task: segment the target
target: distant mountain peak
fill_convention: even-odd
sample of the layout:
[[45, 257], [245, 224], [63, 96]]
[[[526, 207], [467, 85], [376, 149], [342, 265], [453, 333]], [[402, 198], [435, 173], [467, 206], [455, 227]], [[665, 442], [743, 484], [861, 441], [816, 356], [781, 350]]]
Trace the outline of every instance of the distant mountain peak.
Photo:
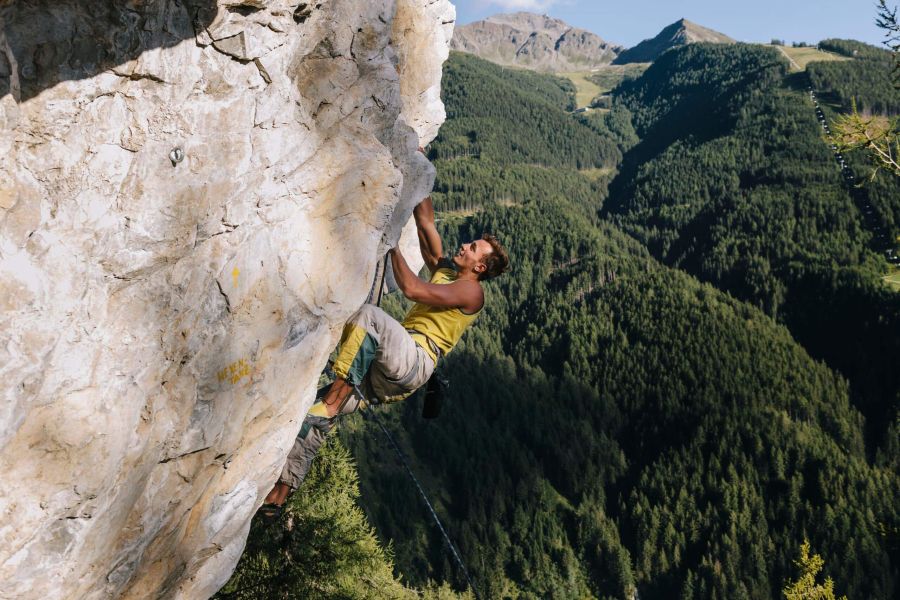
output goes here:
[[524, 12], [496, 14], [483, 20], [457, 27], [451, 45], [451, 49], [470, 53], [495, 63], [507, 66], [515, 66], [544, 71], [567, 71], [584, 70], [610, 64], [624, 47], [607, 42], [592, 32], [574, 27], [563, 21], [549, 15]]
[[643, 62], [652, 62], [664, 52], [672, 48], [699, 42], [722, 43], [735, 43], [735, 40], [721, 33], [697, 24], [685, 18], [682, 18], [666, 27], [654, 38], [645, 40], [633, 47], [621, 53], [615, 60], [616, 64]]

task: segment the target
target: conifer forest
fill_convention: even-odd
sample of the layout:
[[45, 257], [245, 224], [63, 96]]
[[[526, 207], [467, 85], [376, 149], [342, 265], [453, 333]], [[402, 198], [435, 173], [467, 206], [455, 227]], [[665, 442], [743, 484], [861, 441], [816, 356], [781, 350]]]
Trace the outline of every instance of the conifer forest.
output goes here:
[[[802, 546], [819, 555], [837, 594], [856, 600], [898, 598], [900, 584], [900, 293], [886, 282], [900, 231], [900, 178], [882, 170], [870, 179], [871, 165], [864, 152], [845, 155], [857, 179], [848, 183], [823, 132], [809, 91], [818, 97], [827, 120], [856, 108], [876, 114], [900, 114], [900, 92], [892, 86], [890, 52], [849, 40], [826, 40], [821, 47], [851, 60], [813, 63], [797, 73], [774, 47], [746, 44], [693, 44], [667, 51], [639, 76], [613, 89], [611, 108], [574, 113], [574, 85], [562, 77], [500, 67], [468, 54], [453, 53], [445, 66], [442, 92], [448, 119], [426, 152], [438, 171], [433, 197], [446, 250], [491, 231], [510, 249], [512, 271], [486, 284], [485, 310], [440, 368], [451, 383], [439, 419], [422, 419], [422, 393], [398, 404], [374, 407], [402, 447], [456, 545], [482, 598], [693, 600], [781, 599], [788, 581], [797, 580]], [[292, 529], [272, 531], [256, 523], [238, 571], [219, 598], [251, 598], [270, 588], [274, 597], [368, 598], [475, 597], [380, 428], [358, 413], [343, 420], [289, 511]], [[392, 294], [382, 306], [399, 317], [409, 304]]]

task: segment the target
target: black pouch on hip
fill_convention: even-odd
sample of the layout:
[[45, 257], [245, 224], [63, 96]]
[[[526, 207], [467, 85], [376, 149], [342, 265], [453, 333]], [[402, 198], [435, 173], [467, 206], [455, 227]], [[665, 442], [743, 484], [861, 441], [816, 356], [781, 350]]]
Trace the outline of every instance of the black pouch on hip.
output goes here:
[[436, 370], [431, 376], [427, 384], [422, 411], [422, 418], [427, 419], [433, 419], [439, 416], [449, 383], [447, 379]]

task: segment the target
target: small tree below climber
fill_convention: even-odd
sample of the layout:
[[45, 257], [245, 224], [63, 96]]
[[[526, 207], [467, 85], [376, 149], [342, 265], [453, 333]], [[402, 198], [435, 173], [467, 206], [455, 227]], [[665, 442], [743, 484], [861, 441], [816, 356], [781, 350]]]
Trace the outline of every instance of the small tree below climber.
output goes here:
[[366, 304], [353, 315], [344, 327], [337, 357], [332, 368], [337, 377], [323, 397], [314, 404], [306, 418], [284, 465], [280, 478], [266, 498], [263, 510], [266, 514], [276, 514], [291, 492], [301, 484], [317, 452], [338, 416], [358, 410], [361, 399], [353, 390], [356, 385], [366, 398], [390, 403], [404, 399], [427, 382], [440, 358], [449, 353], [483, 308], [484, 298], [481, 282], [499, 275], [509, 269], [508, 253], [493, 235], [486, 233], [479, 239], [462, 244], [453, 256], [444, 256], [441, 239], [435, 226], [432, 200], [426, 197], [414, 210], [422, 256], [431, 275], [430, 281], [421, 280], [410, 268], [397, 247], [389, 251], [395, 279], [402, 293], [415, 303], [401, 324], [375, 305]]

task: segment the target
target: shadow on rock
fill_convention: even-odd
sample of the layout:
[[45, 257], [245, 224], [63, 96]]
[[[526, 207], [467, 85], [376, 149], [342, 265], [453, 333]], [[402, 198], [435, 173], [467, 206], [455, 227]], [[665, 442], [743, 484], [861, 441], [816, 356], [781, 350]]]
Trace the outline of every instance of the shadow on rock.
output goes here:
[[88, 78], [134, 59], [147, 50], [174, 46], [186, 39], [192, 38], [211, 23], [217, 12], [216, 0], [120, 0], [108, 1], [86, 0], [0, 0], [0, 97], [11, 93], [17, 102], [29, 100], [44, 90], [64, 81]]

